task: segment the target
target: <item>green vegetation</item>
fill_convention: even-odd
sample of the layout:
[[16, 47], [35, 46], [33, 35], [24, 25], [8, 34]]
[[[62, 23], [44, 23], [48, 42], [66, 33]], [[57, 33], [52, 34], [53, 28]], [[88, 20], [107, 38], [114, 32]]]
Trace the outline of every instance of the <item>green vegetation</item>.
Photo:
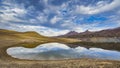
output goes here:
[[34, 48], [34, 47], [39, 45], [41, 43], [35, 42], [33, 43], [21, 43], [13, 45], [14, 46], [22, 46], [28, 48]]

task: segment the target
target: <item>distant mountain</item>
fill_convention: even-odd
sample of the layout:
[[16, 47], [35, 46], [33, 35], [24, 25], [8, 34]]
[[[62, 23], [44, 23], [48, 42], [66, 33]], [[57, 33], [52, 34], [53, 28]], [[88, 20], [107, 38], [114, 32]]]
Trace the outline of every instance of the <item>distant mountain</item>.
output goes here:
[[93, 33], [94, 32], [90, 32], [91, 31], [87, 30], [84, 32], [78, 33], [82, 35], [89, 34]]
[[120, 37], [120, 27], [112, 29], [108, 29], [94, 32], [91, 32], [87, 30], [87, 31], [79, 33], [77, 33], [74, 31], [68, 33], [64, 35], [59, 36], [57, 37], [61, 37], [74, 38], [86, 38], [99, 37]]
[[71, 32], [67, 33], [67, 35], [74, 35], [78, 34], [78, 33], [74, 31], [69, 31]]
[[75, 35], [79, 34], [80, 33], [73, 31], [71, 31], [67, 33], [66, 36]]

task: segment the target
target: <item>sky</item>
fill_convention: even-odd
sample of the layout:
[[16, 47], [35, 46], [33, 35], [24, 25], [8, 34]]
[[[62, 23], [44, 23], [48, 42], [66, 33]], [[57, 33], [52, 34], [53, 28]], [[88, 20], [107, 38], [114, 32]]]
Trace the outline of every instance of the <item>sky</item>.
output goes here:
[[120, 25], [120, 0], [0, 0], [0, 29], [6, 29], [20, 31], [22, 32], [27, 31], [35, 31], [45, 36], [56, 36], [68, 33], [70, 31], [82, 32], [88, 30], [92, 31], [96, 31], [106, 29], [119, 27]]

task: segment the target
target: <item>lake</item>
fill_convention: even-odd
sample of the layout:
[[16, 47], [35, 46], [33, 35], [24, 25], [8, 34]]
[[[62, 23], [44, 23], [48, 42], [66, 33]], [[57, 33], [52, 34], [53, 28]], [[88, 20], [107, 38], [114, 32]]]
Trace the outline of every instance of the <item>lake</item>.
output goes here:
[[66, 45], [67, 44], [57, 43], [45, 43], [47, 44], [43, 44], [36, 46], [38, 47], [33, 48], [17, 47], [11, 47], [7, 49], [7, 54], [15, 58], [21, 59], [34, 60], [56, 60], [71, 59], [86, 58], [91, 58], [100, 59], [115, 60], [120, 60], [120, 53], [119, 51], [107, 50], [99, 48], [90, 48], [88, 49], [84, 47], [79, 46], [74, 48], [72, 48]]

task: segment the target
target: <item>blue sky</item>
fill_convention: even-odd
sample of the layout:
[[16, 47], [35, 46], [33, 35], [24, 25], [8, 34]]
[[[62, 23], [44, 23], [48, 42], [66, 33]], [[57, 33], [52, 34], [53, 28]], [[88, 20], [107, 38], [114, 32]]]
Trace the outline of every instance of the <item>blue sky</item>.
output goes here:
[[119, 27], [120, 25], [120, 0], [0, 0], [0, 29], [9, 29], [19, 31], [36, 31], [41, 34], [47, 36], [55, 36], [59, 35], [64, 34], [72, 30], [79, 32], [82, 32], [86, 30], [95, 31], [101, 30], [104, 29]]

